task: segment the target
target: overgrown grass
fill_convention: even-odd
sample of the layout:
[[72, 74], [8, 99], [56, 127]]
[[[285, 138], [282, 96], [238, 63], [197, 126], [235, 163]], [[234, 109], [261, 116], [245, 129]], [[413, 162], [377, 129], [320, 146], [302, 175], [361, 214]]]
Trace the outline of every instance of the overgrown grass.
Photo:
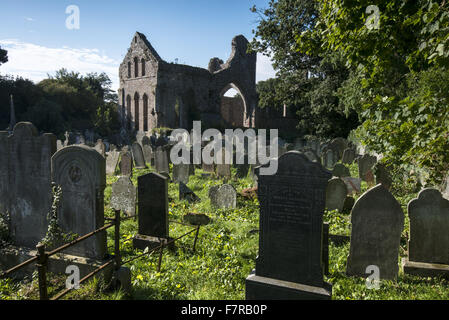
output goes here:
[[[235, 299], [245, 299], [245, 279], [254, 268], [258, 249], [259, 207], [257, 199], [248, 199], [238, 196], [237, 209], [217, 209], [212, 207], [208, 198], [209, 187], [223, 183], [213, 177], [203, 177], [202, 170], [196, 169], [196, 174], [190, 177], [188, 186], [201, 198], [201, 202], [193, 204], [178, 199], [178, 186], [173, 183], [169, 183], [169, 219], [181, 222], [184, 215], [190, 212], [207, 214], [213, 221], [208, 225], [201, 227], [195, 253], [189, 249], [193, 246], [194, 233], [179, 240], [175, 251], [165, 250], [162, 261], [161, 270], [157, 272], [158, 254], [155, 253], [124, 265], [131, 269], [133, 289], [129, 296], [121, 291], [107, 291], [105, 283], [100, 279], [96, 278], [68, 294], [64, 299], [190, 299], [194, 300]], [[449, 299], [449, 285], [448, 280], [415, 277], [403, 274], [401, 270], [397, 281], [382, 281], [380, 290], [368, 289], [363, 278], [353, 278], [345, 275], [347, 257], [349, 252], [349, 243], [336, 245], [331, 242], [329, 249], [329, 267], [330, 275], [324, 279], [333, 285], [333, 299]], [[38, 299], [37, 278], [19, 284], [9, 279], [0, 280], [0, 299]], [[123, 222], [121, 226], [121, 254], [125, 261], [143, 252], [132, 248], [132, 239], [137, 232], [137, 222], [131, 219]], [[324, 220], [330, 223], [330, 234], [351, 235], [350, 215], [333, 211], [325, 213]], [[113, 217], [114, 213], [109, 204], [112, 183], [116, 181], [118, 177], [108, 177], [105, 192], [105, 216]], [[50, 294], [64, 290], [65, 276], [50, 275]], [[170, 222], [170, 236], [175, 238], [194, 228]], [[239, 193], [244, 189], [252, 186], [252, 179], [246, 178], [229, 181]], [[401, 241], [400, 258], [405, 257], [408, 233], [408, 217], [406, 216], [404, 230]], [[395, 195], [406, 213], [406, 205], [416, 194]], [[150, 169], [134, 170], [132, 180], [137, 186], [137, 177], [153, 171]], [[109, 252], [113, 253], [114, 229], [107, 230]], [[357, 176], [356, 165], [350, 165], [352, 176]], [[362, 193], [370, 187], [362, 182]]]

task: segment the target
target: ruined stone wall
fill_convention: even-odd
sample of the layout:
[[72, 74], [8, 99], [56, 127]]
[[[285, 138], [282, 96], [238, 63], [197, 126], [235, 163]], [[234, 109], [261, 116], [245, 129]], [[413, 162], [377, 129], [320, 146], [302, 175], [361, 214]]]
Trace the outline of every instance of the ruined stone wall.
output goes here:
[[[131, 118], [131, 130], [148, 131], [155, 127], [191, 128], [193, 120], [202, 120], [202, 127], [221, 127], [227, 124], [220, 112], [220, 107], [223, 95], [231, 87], [235, 88], [243, 98], [242, 115], [232, 115], [237, 127], [254, 127], [256, 120], [255, 112], [257, 104], [257, 97], [255, 81], [256, 63], [256, 53], [247, 53], [248, 42], [244, 36], [236, 36], [232, 41], [232, 53], [226, 63], [217, 58], [211, 59], [208, 69], [170, 63], [162, 60], [143, 34], [137, 32], [120, 67], [119, 111], [123, 113], [123, 124], [127, 124], [127, 117]], [[144, 116], [143, 97], [145, 93], [148, 97], [148, 128], [144, 128]], [[145, 59], [145, 76], [141, 74], [141, 59]], [[135, 96], [137, 92], [139, 97], [139, 109], [135, 109]], [[131, 99], [131, 107], [128, 113], [128, 95]], [[139, 71], [136, 77], [135, 58]]]
[[221, 115], [224, 120], [227, 127], [241, 127], [243, 122], [244, 108], [243, 101], [241, 97], [229, 97], [223, 96], [221, 104]]

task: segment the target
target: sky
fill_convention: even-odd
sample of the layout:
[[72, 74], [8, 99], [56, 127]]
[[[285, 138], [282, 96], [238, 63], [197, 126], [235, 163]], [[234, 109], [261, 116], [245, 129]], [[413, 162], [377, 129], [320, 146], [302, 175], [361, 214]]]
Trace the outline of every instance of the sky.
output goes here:
[[[0, 66], [0, 75], [8, 74], [21, 76], [38, 82], [62, 67], [84, 74], [91, 72], [106, 72], [113, 82], [112, 89], [118, 89], [118, 68], [128, 49], [136, 31], [143, 33], [162, 58], [168, 62], [174, 62], [207, 68], [210, 58], [217, 57], [226, 62], [231, 52], [231, 41], [234, 36], [242, 34], [250, 41], [255, 35], [251, 31], [256, 29], [258, 16], [249, 10], [254, 4], [259, 8], [267, 7], [269, 0], [131, 0], [124, 1], [106, 0], [75, 1], [55, 0], [8, 0], [1, 3], [0, 10], [0, 47], [8, 51], [9, 62]], [[276, 76], [268, 57], [258, 54], [257, 61], [256, 81], [264, 80]], [[75, 12], [71, 8], [74, 4], [79, 10], [79, 28], [76, 28]]]

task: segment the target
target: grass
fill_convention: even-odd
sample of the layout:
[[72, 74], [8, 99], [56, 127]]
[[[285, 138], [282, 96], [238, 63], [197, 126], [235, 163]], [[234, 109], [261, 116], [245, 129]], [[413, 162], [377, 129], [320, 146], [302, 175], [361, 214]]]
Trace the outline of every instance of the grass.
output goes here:
[[[196, 174], [190, 177], [188, 185], [203, 201], [193, 204], [178, 200], [178, 191], [177, 184], [169, 183], [169, 219], [181, 222], [184, 215], [190, 212], [207, 214], [213, 221], [208, 225], [201, 227], [196, 252], [182, 247], [192, 248], [194, 233], [181, 239], [175, 251], [165, 250], [160, 272], [157, 272], [158, 257], [156, 253], [134, 261], [125, 265], [131, 269], [133, 289], [129, 296], [121, 291], [108, 291], [101, 278], [95, 278], [67, 295], [64, 299], [105, 299], [109, 300], [128, 299], [180, 299], [197, 300], [234, 299], [239, 300], [245, 298], [245, 279], [254, 268], [258, 249], [259, 207], [257, 199], [248, 199], [238, 196], [236, 209], [216, 209], [212, 207], [208, 198], [209, 187], [223, 183], [211, 177], [202, 177], [202, 170], [196, 169]], [[449, 284], [447, 280], [415, 277], [403, 274], [400, 269], [398, 281], [383, 281], [379, 290], [368, 289], [365, 284], [365, 279], [349, 277], [345, 275], [347, 257], [349, 252], [349, 243], [336, 245], [331, 242], [329, 246], [329, 275], [324, 279], [333, 285], [333, 299], [449, 299]], [[37, 278], [21, 282], [16, 282], [10, 279], [0, 280], [0, 299], [38, 299]], [[120, 247], [124, 262], [143, 251], [133, 249], [132, 238], [137, 232], [137, 222], [133, 219], [122, 222]], [[330, 234], [351, 235], [350, 215], [333, 212], [325, 212], [324, 221], [330, 223]], [[108, 176], [105, 192], [105, 215], [112, 218], [114, 214], [109, 204], [112, 183], [116, 181], [117, 177]], [[56, 293], [64, 288], [65, 276], [49, 275], [50, 293]], [[170, 223], [170, 236], [174, 238], [186, 233], [193, 228], [178, 224]], [[252, 186], [252, 179], [247, 178], [229, 181], [239, 192]], [[408, 233], [408, 218], [406, 214], [404, 231], [402, 235], [399, 259], [405, 256]], [[406, 205], [416, 194], [395, 195], [406, 213]], [[108, 249], [113, 253], [114, 231], [112, 227], [108, 231]], [[136, 186], [138, 176], [151, 172], [152, 169], [135, 170], [132, 179]], [[357, 176], [357, 165], [350, 165], [351, 176]], [[363, 181], [362, 193], [370, 187]]]

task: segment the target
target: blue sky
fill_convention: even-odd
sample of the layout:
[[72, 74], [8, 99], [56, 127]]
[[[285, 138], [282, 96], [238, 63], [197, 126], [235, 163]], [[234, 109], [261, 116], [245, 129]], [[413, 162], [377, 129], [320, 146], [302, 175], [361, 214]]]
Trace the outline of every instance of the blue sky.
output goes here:
[[[126, 53], [135, 31], [143, 32], [163, 59], [171, 63], [176, 59], [181, 63], [207, 68], [210, 58], [218, 57], [226, 61], [231, 51], [231, 40], [235, 35], [242, 34], [249, 40], [253, 38], [252, 30], [257, 27], [257, 15], [250, 11], [251, 6], [264, 7], [268, 6], [268, 0], [230, 0], [226, 1], [210, 0], [149, 0], [107, 1], [103, 0], [77, 1], [67, 1], [59, 0], [47, 1], [16, 0], [2, 2], [0, 14], [0, 46], [8, 50], [10, 62], [0, 66], [0, 74], [9, 74], [20, 75], [36, 81], [45, 78], [47, 73], [52, 74], [62, 66], [84, 74], [88, 72], [106, 72], [112, 78], [115, 90], [118, 86], [118, 66]], [[70, 30], [66, 28], [66, 8], [70, 5], [77, 5], [80, 11], [80, 30]], [[258, 55], [257, 80], [264, 80], [275, 75], [268, 58]]]

